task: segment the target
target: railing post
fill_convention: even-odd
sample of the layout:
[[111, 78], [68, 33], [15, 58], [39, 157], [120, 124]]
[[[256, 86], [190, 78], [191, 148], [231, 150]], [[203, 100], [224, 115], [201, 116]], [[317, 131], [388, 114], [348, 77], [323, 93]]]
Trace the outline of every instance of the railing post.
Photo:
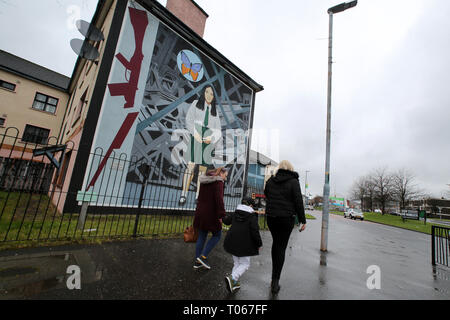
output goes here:
[[87, 201], [83, 201], [80, 213], [79, 218], [77, 225], [77, 229], [81, 231], [84, 227], [87, 214], [87, 210], [89, 205], [89, 202]]
[[432, 265], [434, 266], [436, 265], [435, 260], [435, 227], [433, 224], [432, 228], [432, 232], [431, 243], [432, 247], [431, 245], [432, 257]]
[[143, 164], [143, 180], [140, 195], [138, 206], [138, 211], [136, 215], [134, 228], [133, 233], [133, 237], [136, 238], [137, 234], [137, 229], [138, 227], [142, 204], [149, 175], [150, 171], [150, 166], [147, 164]]

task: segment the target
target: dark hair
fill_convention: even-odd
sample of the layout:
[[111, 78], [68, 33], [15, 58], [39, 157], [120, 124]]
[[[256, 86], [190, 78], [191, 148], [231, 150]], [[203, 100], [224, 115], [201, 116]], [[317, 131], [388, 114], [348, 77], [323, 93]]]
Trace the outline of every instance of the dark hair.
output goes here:
[[218, 167], [220, 168], [211, 169], [213, 170], [208, 170], [206, 174], [208, 176], [217, 176], [221, 173], [223, 172], [227, 172], [228, 170], [224, 167]]
[[241, 202], [243, 204], [248, 206], [255, 207], [255, 205], [256, 205], [254, 200], [250, 197], [244, 197]]
[[199, 98], [196, 107], [199, 109], [203, 111], [204, 109], [205, 99], [204, 95], [207, 88], [210, 87], [213, 91], [214, 97], [212, 102], [211, 103], [211, 115], [215, 117], [217, 116], [216, 105], [216, 92], [215, 88], [211, 85], [207, 85], [202, 91], [202, 93]]

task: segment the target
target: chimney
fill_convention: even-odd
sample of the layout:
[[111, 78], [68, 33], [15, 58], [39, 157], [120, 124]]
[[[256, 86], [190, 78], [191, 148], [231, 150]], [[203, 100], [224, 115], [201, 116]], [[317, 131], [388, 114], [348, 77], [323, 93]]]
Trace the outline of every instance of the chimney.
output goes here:
[[203, 37], [206, 21], [208, 14], [196, 3], [192, 0], [167, 0], [166, 8], [173, 14], [183, 22], [194, 31], [201, 37]]

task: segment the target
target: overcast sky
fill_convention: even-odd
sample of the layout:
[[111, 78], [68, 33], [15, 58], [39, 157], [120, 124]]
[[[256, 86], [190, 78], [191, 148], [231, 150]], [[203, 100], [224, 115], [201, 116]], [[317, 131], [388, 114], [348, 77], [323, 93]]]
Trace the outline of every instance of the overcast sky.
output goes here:
[[[385, 167], [392, 171], [405, 167], [415, 174], [417, 184], [434, 197], [449, 196], [450, 172], [450, 19], [450, 0], [359, 0], [356, 8], [334, 15], [333, 46], [333, 73], [331, 159], [330, 181], [332, 195], [347, 196], [353, 181], [377, 168]], [[278, 138], [279, 145], [256, 143], [251, 147], [278, 160], [289, 159], [300, 174], [303, 189], [306, 169], [308, 171], [309, 193], [321, 195], [323, 191], [325, 160], [328, 34], [328, 8], [343, 1], [319, 0], [287, 0], [283, 1], [237, 0], [195, 0], [209, 14], [204, 39], [257, 82], [264, 86], [264, 91], [257, 94], [254, 127], [258, 134], [258, 142], [271, 134]], [[73, 21], [79, 18], [90, 21], [97, 4], [96, 0], [0, 0], [0, 49], [4, 50], [68, 76], [72, 74], [76, 57], [69, 45], [71, 38], [83, 38], [73, 26]]]

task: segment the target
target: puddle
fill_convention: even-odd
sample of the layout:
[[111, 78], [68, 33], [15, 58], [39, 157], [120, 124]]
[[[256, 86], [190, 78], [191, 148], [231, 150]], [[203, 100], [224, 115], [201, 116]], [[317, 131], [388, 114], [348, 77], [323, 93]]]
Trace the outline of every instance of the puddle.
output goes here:
[[68, 272], [68, 267], [72, 265], [78, 266], [81, 271], [81, 277], [82, 285], [101, 280], [104, 275], [104, 269], [100, 266], [96, 266], [89, 254], [82, 250], [77, 251], [65, 252], [54, 254], [39, 254], [19, 256], [12, 257], [0, 260], [0, 300], [5, 299], [31, 298], [47, 291], [62, 289], [67, 289], [66, 281], [72, 272]]
[[327, 253], [325, 252], [321, 252], [320, 255], [320, 265], [323, 266], [327, 266]]
[[53, 289], [59, 286], [62, 287], [64, 286], [64, 276], [59, 276], [61, 277], [52, 278], [30, 283], [13, 288], [5, 290], [3, 290], [3, 294], [5, 294], [8, 298], [21, 297], [25, 297], [25, 298], [44, 292], [48, 290]]
[[35, 273], [39, 271], [39, 269], [34, 267], [12, 267], [10, 268], [0, 269], [0, 278], [5, 278]]

